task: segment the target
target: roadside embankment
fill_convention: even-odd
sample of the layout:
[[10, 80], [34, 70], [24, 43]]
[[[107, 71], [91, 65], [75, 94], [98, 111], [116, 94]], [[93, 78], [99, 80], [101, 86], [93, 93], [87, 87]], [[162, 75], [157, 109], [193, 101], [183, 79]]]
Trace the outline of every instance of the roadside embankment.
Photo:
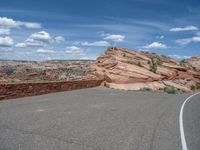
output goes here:
[[49, 82], [33, 83], [28, 83], [10, 84], [0, 84], [0, 100], [5, 99], [17, 98], [30, 96], [39, 95], [56, 92], [67, 91], [79, 89], [95, 87], [100, 86], [100, 85], [102, 82], [102, 80], [79, 80], [75, 81], [53, 81]]

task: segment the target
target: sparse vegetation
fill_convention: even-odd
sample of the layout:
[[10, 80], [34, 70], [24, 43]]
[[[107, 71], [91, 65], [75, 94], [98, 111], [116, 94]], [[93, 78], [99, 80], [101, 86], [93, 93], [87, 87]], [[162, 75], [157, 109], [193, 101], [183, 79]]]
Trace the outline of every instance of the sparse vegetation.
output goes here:
[[194, 85], [191, 85], [191, 89], [192, 91], [196, 91], [197, 89], [197, 88], [196, 84], [192, 84]]
[[186, 59], [183, 59], [179, 62], [182, 63], [186, 63]]
[[9, 75], [13, 74], [13, 73], [15, 69], [11, 67], [5, 67], [3, 70], [4, 73], [9, 76]]
[[186, 64], [186, 59], [183, 59], [179, 62], [181, 66], [184, 66], [185, 62]]
[[165, 55], [160, 55], [160, 56], [165, 58], [170, 59], [170, 57]]
[[147, 87], [143, 87], [145, 88], [141, 88], [140, 91], [151, 91], [153, 90]]
[[157, 70], [158, 60], [157, 58], [150, 58], [152, 59], [148, 62], [150, 66], [150, 71], [154, 72], [155, 74]]
[[178, 92], [176, 88], [172, 86], [167, 86], [164, 88], [164, 92], [168, 93], [169, 94], [176, 94]]

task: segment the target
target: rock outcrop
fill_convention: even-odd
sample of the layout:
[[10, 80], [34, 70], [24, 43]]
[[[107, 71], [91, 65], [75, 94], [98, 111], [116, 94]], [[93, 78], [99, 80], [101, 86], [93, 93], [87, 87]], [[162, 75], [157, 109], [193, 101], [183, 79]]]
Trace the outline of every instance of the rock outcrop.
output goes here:
[[94, 63], [91, 64], [91, 69], [87, 77], [88, 78], [92, 78], [103, 79], [105, 80], [104, 85], [112, 88], [130, 90], [140, 90], [144, 89], [155, 90], [159, 90], [163, 89], [167, 86], [172, 86], [180, 90], [185, 91], [191, 91], [191, 87], [194, 86], [200, 89], [200, 57], [193, 57], [189, 59], [182, 61], [178, 61], [168, 57], [146, 52], [139, 52], [122, 48], [110, 47], [99, 57], [97, 59]]

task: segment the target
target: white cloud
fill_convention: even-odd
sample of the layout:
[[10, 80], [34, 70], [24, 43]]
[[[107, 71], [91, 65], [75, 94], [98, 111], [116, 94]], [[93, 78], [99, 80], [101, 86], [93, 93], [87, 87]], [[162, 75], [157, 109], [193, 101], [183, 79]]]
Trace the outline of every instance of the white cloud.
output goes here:
[[81, 53], [82, 51], [83, 50], [79, 47], [75, 46], [69, 46], [68, 48], [67, 46], [65, 52], [71, 54], [77, 53]]
[[110, 46], [110, 43], [106, 41], [101, 41], [89, 42], [85, 41], [87, 42], [81, 42], [81, 45], [86, 46], [95, 46], [102, 47], [106, 47]]
[[51, 40], [52, 39], [49, 33], [44, 31], [39, 31], [41, 32], [37, 32], [29, 36], [24, 42], [16, 44], [16, 45], [14, 46], [23, 48], [26, 47], [45, 47]]
[[173, 32], [187, 31], [197, 31], [198, 29], [198, 27], [190, 25], [191, 26], [181, 27], [171, 28], [170, 31]]
[[15, 47], [22, 48], [26, 47], [26, 44], [24, 43], [17, 43], [15, 46]]
[[45, 47], [47, 43], [46, 43], [42, 41], [35, 40], [30, 38], [29, 38], [25, 40], [26, 47]]
[[6, 36], [10, 35], [10, 29], [8, 29], [0, 28], [0, 36]]
[[18, 26], [23, 26], [27, 28], [38, 29], [42, 28], [41, 27], [41, 24], [37, 23], [25, 22], [18, 21], [18, 23], [17, 21]]
[[188, 44], [191, 43], [191, 38], [187, 38], [183, 39], [179, 39], [175, 41], [177, 44], [178, 42], [178, 44], [183, 46]]
[[175, 54], [171, 55], [168, 55], [169, 57], [180, 60], [181, 59], [187, 59], [191, 57], [192, 56], [183, 56]]
[[154, 42], [148, 45], [144, 46], [144, 48], [149, 49], [166, 49], [167, 47], [168, 46], [162, 43], [156, 42]]
[[107, 40], [111, 40], [115, 42], [123, 42], [125, 38], [125, 36], [124, 35], [112, 34], [103, 34], [100, 36], [103, 36], [103, 39]]
[[194, 43], [200, 42], [200, 37], [196, 36], [196, 37], [189, 38], [181, 39], [176, 40], [175, 42], [182, 46], [195, 42]]
[[60, 43], [65, 41], [65, 38], [62, 36], [56, 36], [54, 39], [56, 43]]
[[55, 53], [55, 51], [54, 50], [46, 49], [39, 49], [35, 52], [40, 53]]
[[194, 42], [200, 42], [200, 37], [193, 37], [192, 40]]
[[68, 48], [67, 46], [65, 51], [67, 54], [79, 56], [84, 56], [85, 54], [83, 50], [79, 47], [75, 46], [69, 46]]
[[11, 28], [24, 27], [28, 28], [37, 29], [41, 28], [41, 24], [37, 23], [29, 22], [16, 21], [10, 18], [4, 17], [0, 17], [0, 27], [7, 28]]
[[162, 35], [161, 37], [160, 35], [160, 39], [164, 39], [165, 36]]
[[30, 36], [29, 39], [37, 40], [38, 41], [49, 42], [51, 39], [51, 37], [49, 33], [44, 31], [40, 31], [40, 32], [35, 33]]
[[0, 47], [9, 47], [13, 45], [14, 43], [13, 39], [11, 37], [5, 36], [7, 37], [0, 37]]

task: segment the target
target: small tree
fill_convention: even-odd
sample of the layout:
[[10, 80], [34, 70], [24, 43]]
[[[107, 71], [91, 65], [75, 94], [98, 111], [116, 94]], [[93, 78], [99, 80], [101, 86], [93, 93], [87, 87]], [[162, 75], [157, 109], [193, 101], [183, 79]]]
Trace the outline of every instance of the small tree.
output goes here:
[[197, 89], [197, 88], [196, 84], [192, 84], [194, 85], [191, 85], [191, 89], [192, 91], [196, 91]]
[[164, 88], [164, 92], [168, 93], [169, 94], [176, 94], [177, 92], [176, 88], [172, 86], [167, 86]]
[[154, 72], [155, 74], [157, 70], [157, 60], [158, 62], [157, 58], [151, 58], [150, 63], [149, 61], [150, 67], [150, 71]]
[[4, 68], [4, 73], [9, 76], [9, 75], [13, 74], [14, 70], [14, 68], [8, 66]]

